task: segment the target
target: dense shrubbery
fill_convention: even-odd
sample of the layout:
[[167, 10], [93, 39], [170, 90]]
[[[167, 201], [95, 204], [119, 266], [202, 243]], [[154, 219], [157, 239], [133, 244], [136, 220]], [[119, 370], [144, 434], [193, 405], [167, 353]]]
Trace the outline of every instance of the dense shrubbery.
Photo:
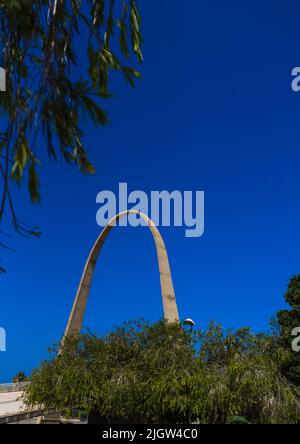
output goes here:
[[54, 407], [67, 411], [74, 408], [99, 415], [99, 421], [106, 422], [185, 423], [189, 422], [214, 423], [246, 422], [255, 423], [300, 423], [300, 403], [299, 388], [289, 382], [282, 371], [290, 358], [289, 353], [279, 342], [277, 336], [253, 335], [248, 328], [234, 332], [226, 332], [220, 327], [212, 324], [207, 332], [187, 332], [181, 325], [170, 325], [161, 321], [152, 325], [139, 322], [128, 323], [100, 339], [89, 333], [66, 341], [63, 355], [57, 356], [56, 350], [53, 357], [32, 374], [31, 384], [25, 393], [28, 405], [42, 405], [46, 407]]
[[300, 327], [300, 274], [291, 278], [285, 296], [286, 303], [290, 305], [290, 309], [281, 310], [277, 314], [277, 321], [279, 332], [280, 344], [289, 352], [289, 357], [285, 363], [283, 371], [286, 377], [294, 384], [300, 386], [300, 353], [293, 353], [291, 343], [293, 338], [290, 334], [294, 328]]

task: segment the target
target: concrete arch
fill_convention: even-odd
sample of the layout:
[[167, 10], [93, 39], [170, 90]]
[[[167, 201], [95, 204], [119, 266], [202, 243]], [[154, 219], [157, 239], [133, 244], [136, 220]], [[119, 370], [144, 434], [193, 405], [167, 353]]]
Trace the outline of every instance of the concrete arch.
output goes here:
[[64, 337], [71, 335], [76, 335], [80, 333], [83, 321], [89, 292], [95, 267], [102, 247], [108, 235], [119, 219], [130, 214], [137, 214], [144, 219], [151, 231], [155, 242], [157, 253], [160, 276], [160, 280], [163, 304], [164, 316], [165, 320], [172, 323], [179, 321], [179, 316], [172, 280], [167, 252], [163, 239], [157, 228], [151, 219], [144, 214], [135, 210], [127, 210], [113, 217], [104, 228], [96, 241], [90, 253], [84, 268], [83, 272], [66, 329]]

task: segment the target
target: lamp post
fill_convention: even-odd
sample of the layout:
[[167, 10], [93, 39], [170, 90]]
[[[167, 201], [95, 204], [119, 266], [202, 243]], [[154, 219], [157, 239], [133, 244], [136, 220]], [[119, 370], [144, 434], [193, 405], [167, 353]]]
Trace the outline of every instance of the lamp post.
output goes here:
[[195, 323], [191, 318], [187, 318], [186, 320], [185, 318], [184, 325], [189, 325], [190, 327], [190, 331], [192, 332], [194, 325], [195, 327]]

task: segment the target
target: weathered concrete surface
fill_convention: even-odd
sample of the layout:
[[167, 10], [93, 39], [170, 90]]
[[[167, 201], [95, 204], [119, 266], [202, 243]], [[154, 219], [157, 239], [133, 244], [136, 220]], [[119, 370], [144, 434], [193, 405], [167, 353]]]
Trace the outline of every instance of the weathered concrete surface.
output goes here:
[[79, 334], [81, 330], [85, 312], [88, 297], [93, 275], [98, 258], [103, 245], [108, 235], [119, 219], [130, 214], [137, 214], [145, 220], [152, 233], [155, 242], [157, 253], [160, 276], [161, 289], [162, 295], [164, 315], [165, 320], [169, 322], [175, 322], [179, 321], [179, 317], [172, 280], [167, 252], [164, 242], [157, 228], [151, 219], [144, 214], [135, 210], [127, 210], [115, 216], [102, 231], [95, 243], [91, 251], [86, 263], [68, 322], [65, 332], [65, 337], [69, 335]]
[[7, 393], [0, 393], [0, 417], [6, 415], [18, 413], [24, 411], [25, 407], [23, 402], [22, 400], [22, 396], [23, 392], [9, 392]]

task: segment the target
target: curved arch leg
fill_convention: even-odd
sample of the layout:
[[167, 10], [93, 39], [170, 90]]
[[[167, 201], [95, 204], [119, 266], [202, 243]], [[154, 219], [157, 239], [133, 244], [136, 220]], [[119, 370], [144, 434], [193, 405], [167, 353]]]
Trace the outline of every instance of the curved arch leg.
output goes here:
[[98, 258], [103, 245], [109, 233], [119, 219], [130, 214], [139, 214], [147, 223], [153, 236], [155, 242], [157, 253], [160, 276], [160, 281], [162, 294], [164, 317], [167, 322], [175, 322], [179, 321], [179, 316], [172, 280], [167, 252], [164, 242], [155, 224], [143, 213], [133, 210], [129, 210], [115, 215], [102, 231], [95, 243], [90, 253], [86, 263], [84, 269], [71, 312], [65, 332], [64, 337], [71, 335], [75, 335], [79, 334], [82, 328], [83, 321], [88, 297], [93, 275]]

